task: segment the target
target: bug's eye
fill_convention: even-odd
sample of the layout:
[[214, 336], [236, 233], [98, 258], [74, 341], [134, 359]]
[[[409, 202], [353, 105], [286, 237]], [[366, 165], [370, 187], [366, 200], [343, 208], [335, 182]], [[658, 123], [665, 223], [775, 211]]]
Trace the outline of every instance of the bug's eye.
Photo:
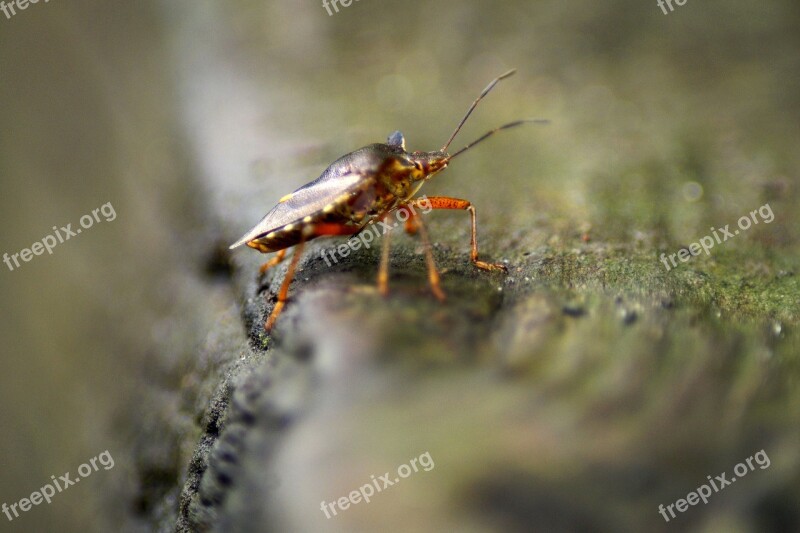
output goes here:
[[423, 171], [423, 167], [421, 163], [418, 161], [414, 161], [414, 165], [416, 170], [421, 171], [419, 172]]

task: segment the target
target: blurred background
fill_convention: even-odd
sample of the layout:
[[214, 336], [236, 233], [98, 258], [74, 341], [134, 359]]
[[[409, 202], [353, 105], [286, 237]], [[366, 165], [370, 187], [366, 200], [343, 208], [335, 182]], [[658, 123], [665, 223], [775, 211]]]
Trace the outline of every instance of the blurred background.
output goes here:
[[[800, 127], [800, 5], [791, 1], [688, 1], [667, 14], [653, 2], [568, 0], [485, 2], [359, 0], [331, 15], [318, 1], [154, 1], [39, 3], [0, 18], [0, 251], [12, 255], [110, 201], [118, 214], [12, 271], [1, 264], [3, 369], [0, 373], [0, 502], [11, 504], [108, 449], [116, 463], [11, 521], [0, 515], [0, 531], [206, 530], [269, 531], [584, 531], [589, 530], [800, 531], [798, 314], [798, 170]], [[414, 239], [397, 236], [396, 300], [342, 294], [341, 286], [367, 287], [375, 277], [378, 251], [364, 250], [332, 274], [309, 259], [295, 289], [309, 288], [288, 313], [278, 344], [259, 333], [264, 291], [275, 290], [281, 274], [257, 284], [257, 253], [224, 251], [281, 197], [315, 177], [335, 158], [401, 129], [411, 151], [441, 147], [470, 103], [491, 79], [510, 68], [519, 69], [482, 103], [452, 146], [457, 147], [495, 126], [522, 117], [546, 117], [552, 124], [505, 132], [454, 162], [421, 192], [470, 199], [477, 207], [482, 255], [511, 265], [509, 277], [476, 275], [467, 263], [468, 225], [464, 213], [432, 214], [428, 223], [451, 302], [439, 309], [424, 291], [424, 266]], [[234, 473], [215, 497], [202, 497], [206, 470], [228, 419], [241, 425], [244, 407], [232, 405], [237, 390], [261, 390], [282, 379], [291, 384], [252, 409]], [[319, 500], [333, 500], [427, 450], [437, 466], [330, 521], [319, 511]], [[773, 464], [667, 524], [656, 511], [763, 448]], [[658, 260], [769, 202], [776, 220], [753, 228], [669, 273]], [[293, 422], [285, 427], [269, 417], [283, 408]]]

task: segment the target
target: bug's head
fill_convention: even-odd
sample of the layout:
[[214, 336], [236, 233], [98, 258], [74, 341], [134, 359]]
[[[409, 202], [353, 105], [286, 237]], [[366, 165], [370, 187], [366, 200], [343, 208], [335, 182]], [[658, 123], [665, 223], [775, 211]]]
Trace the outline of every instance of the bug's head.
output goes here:
[[408, 155], [415, 167], [415, 171], [414, 176], [415, 180], [427, 179], [431, 177], [442, 170], [447, 167], [450, 159], [450, 155], [442, 151], [437, 151], [429, 152], [417, 151]]
[[401, 152], [402, 166], [409, 170], [410, 178], [414, 181], [426, 180], [445, 168], [449, 162], [450, 156], [446, 152], [440, 151], [428, 152], [418, 151], [411, 153], [406, 152], [405, 138], [401, 132], [396, 131], [387, 138], [387, 145]]

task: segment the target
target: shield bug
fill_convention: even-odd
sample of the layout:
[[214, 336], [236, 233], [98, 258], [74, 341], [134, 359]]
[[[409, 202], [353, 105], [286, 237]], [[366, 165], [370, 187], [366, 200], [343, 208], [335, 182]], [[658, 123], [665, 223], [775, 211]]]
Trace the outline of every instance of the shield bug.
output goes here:
[[[276, 256], [261, 266], [261, 273], [283, 261], [288, 248], [295, 246], [295, 252], [277, 296], [277, 301], [265, 324], [266, 331], [270, 331], [287, 300], [289, 286], [293, 278], [305, 243], [317, 237], [355, 235], [369, 225], [381, 221], [394, 210], [405, 209], [407, 214], [406, 229], [409, 233], [419, 232], [423, 241], [431, 291], [439, 299], [444, 300], [427, 230], [413, 208], [422, 205], [434, 209], [457, 209], [469, 211], [471, 219], [471, 261], [477, 268], [489, 271], [507, 271], [505, 265], [481, 261], [478, 257], [476, 213], [470, 201], [448, 197], [412, 198], [424, 182], [446, 168], [452, 159], [499, 131], [515, 127], [528, 122], [548, 122], [540, 119], [526, 119], [514, 121], [491, 130], [451, 155], [446, 151], [479, 102], [502, 80], [514, 74], [514, 69], [492, 80], [471, 105], [444, 146], [435, 152], [406, 151], [404, 136], [398, 131], [391, 134], [385, 143], [371, 144], [341, 157], [335, 161], [315, 180], [280, 199], [278, 204], [267, 213], [260, 222], [229, 248], [233, 249], [244, 244], [263, 253], [277, 252]], [[383, 295], [388, 294], [389, 232], [383, 238], [377, 287]]]

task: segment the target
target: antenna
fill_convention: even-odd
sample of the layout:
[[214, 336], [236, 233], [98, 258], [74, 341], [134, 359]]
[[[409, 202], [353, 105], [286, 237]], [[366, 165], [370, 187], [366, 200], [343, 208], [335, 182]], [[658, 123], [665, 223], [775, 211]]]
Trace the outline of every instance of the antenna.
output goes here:
[[[446, 152], [448, 148], [462, 127], [477, 105], [495, 86], [498, 82], [513, 75], [516, 71], [516, 69], [512, 69], [493, 80], [489, 84], [472, 104], [465, 115], [460, 122], [451, 136], [442, 148], [440, 152]], [[502, 128], [509, 127], [511, 126], [505, 126]]]
[[501, 126], [489, 131], [477, 139], [471, 142], [461, 149], [449, 156], [448, 160], [464, 152], [496, 133], [502, 130], [508, 129], [528, 123], [548, 124], [551, 122], [546, 119], [522, 119]]

